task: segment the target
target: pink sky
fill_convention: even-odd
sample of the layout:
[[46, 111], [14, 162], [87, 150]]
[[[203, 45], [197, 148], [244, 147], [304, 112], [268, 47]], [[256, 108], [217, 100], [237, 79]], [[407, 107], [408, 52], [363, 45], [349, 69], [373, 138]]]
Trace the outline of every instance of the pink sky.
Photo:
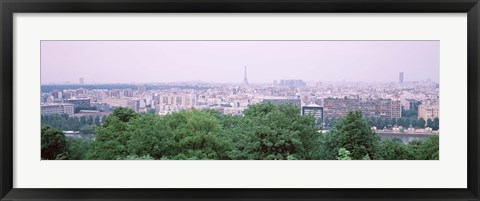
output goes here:
[[440, 41], [41, 41], [41, 84], [55, 83], [60, 84], [67, 82], [78, 83], [80, 76], [84, 78], [86, 84], [101, 83], [137, 83], [191, 81], [222, 82], [242, 83], [244, 66], [247, 66], [249, 83], [270, 83], [274, 80], [287, 79], [302, 79], [306, 81], [343, 81], [398, 82], [398, 72], [404, 72], [405, 81], [431, 80], [439, 82], [439, 61]]

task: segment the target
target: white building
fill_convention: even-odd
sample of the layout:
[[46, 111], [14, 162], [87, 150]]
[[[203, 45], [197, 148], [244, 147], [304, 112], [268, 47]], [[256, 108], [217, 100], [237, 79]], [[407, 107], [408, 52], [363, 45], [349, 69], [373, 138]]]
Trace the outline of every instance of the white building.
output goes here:
[[68, 104], [62, 103], [60, 104], [42, 104], [41, 107], [41, 113], [42, 115], [57, 114], [68, 114], [66, 115], [73, 116], [74, 114], [74, 105], [72, 104]]

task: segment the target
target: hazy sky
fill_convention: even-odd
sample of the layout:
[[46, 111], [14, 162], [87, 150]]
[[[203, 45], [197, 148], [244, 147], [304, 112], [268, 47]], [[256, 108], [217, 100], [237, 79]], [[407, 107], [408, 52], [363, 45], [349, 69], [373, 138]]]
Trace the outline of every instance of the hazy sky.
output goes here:
[[59, 84], [67, 82], [78, 83], [81, 76], [86, 84], [99, 83], [132, 83], [192, 81], [243, 83], [244, 66], [247, 66], [248, 80], [252, 83], [270, 83], [274, 80], [287, 79], [302, 79], [306, 81], [339, 81], [398, 82], [399, 72], [404, 72], [404, 81], [432, 80], [439, 81], [439, 41], [41, 41], [41, 78], [42, 84], [55, 83]]

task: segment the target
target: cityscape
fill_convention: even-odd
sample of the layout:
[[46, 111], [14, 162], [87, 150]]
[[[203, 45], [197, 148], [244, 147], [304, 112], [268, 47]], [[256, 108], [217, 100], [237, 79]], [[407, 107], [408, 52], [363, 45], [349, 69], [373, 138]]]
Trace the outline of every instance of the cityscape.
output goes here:
[[[401, 71], [389, 72], [387, 77], [382, 74], [379, 82], [374, 79], [333, 80], [303, 76], [293, 77], [287, 74], [267, 81], [255, 73], [262, 72], [245, 64], [233, 67], [228, 75], [237, 79], [213, 81], [199, 77], [194, 81], [180, 79], [176, 81], [122, 82], [118, 80], [101, 83], [92, 81], [90, 77], [79, 77], [61, 82], [57, 80], [51, 82], [44, 80], [44, 66], [48, 60], [42, 58], [41, 108], [42, 122], [42, 159], [66, 159], [75, 160], [98, 159], [143, 160], [161, 159], [180, 160], [212, 159], [219, 160], [256, 160], [260, 159], [283, 160], [358, 160], [362, 159], [381, 160], [438, 160], [439, 113], [438, 50], [438, 41], [395, 41], [392, 46], [401, 45], [402, 51], [412, 52], [407, 46], [413, 44], [411, 48], [418, 50], [420, 45], [433, 46], [424, 50], [430, 53], [419, 55], [422, 61], [432, 60], [431, 67], [424, 72], [415, 67], [412, 74]], [[162, 122], [166, 127], [153, 127], [147, 132], [158, 138], [158, 144], [144, 144], [149, 148], [135, 146], [136, 152], [130, 148], [114, 151], [108, 155], [103, 154], [121, 145], [127, 147], [140, 142], [138, 130], [116, 130], [111, 127], [114, 116], [123, 119], [126, 114], [129, 118], [150, 121]], [[364, 135], [377, 139], [358, 147], [337, 140], [350, 131], [342, 131], [342, 124], [349, 124], [348, 119], [356, 116], [362, 121], [359, 125], [367, 128]], [[211, 131], [215, 126], [202, 133], [203, 128], [187, 132], [167, 125], [168, 119], [177, 117], [184, 114], [185, 128], [189, 128], [189, 115], [198, 115], [198, 123], [216, 118], [214, 122], [219, 125], [218, 132]], [[159, 147], [168, 137], [157, 137], [163, 135], [168, 136], [168, 128], [173, 133], [182, 132], [173, 140], [181, 144], [192, 136], [202, 138], [200, 148], [197, 143], [188, 141], [186, 149], [174, 143]], [[61, 132], [61, 146], [54, 148], [65, 150], [54, 154], [53, 148], [44, 148], [45, 135], [54, 131]], [[417, 147], [437, 145], [436, 152], [427, 156]], [[108, 143], [100, 143], [105, 138], [127, 140], [110, 148]], [[266, 142], [260, 146], [247, 150], [248, 145], [236, 145], [244, 141], [254, 144]], [[344, 46], [348, 42], [354, 46], [366, 41], [337, 41]], [[272, 138], [268, 143], [261, 129], [267, 129]], [[294, 128], [281, 128], [290, 117]], [[45, 41], [41, 45], [51, 43], [68, 43], [72, 41]], [[305, 128], [295, 128], [296, 122], [303, 122]], [[114, 133], [125, 132], [125, 136], [110, 136]], [[384, 51], [386, 44], [381, 47], [370, 52]], [[258, 122], [267, 121], [256, 126], [249, 121]], [[297, 142], [296, 137], [301, 141], [307, 139], [314, 142]], [[339, 144], [334, 148], [323, 150], [333, 144]], [[135, 121], [128, 120], [120, 123], [130, 124]], [[339, 71], [335, 73], [344, 73], [351, 77], [351, 73]], [[419, 80], [419, 74], [429, 75]], [[116, 73], [110, 73], [108, 77], [115, 77]], [[275, 115], [282, 119], [275, 122]], [[230, 43], [242, 43], [242, 41], [230, 41]], [[301, 60], [309, 60], [303, 54]], [[393, 48], [393, 53], [402, 54]], [[239, 135], [247, 130], [251, 133]], [[374, 44], [381, 41], [369, 41]], [[413, 70], [400, 68], [395, 70]], [[376, 74], [371, 71], [364, 74]]]

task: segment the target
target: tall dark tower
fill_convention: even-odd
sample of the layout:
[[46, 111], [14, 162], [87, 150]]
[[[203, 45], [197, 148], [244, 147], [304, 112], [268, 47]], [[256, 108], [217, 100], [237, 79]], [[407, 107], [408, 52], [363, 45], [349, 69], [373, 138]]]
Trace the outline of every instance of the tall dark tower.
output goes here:
[[401, 72], [399, 74], [399, 83], [404, 83], [404, 74], [405, 73]]
[[245, 65], [244, 75], [244, 79], [243, 83], [244, 85], [248, 85], [247, 74], [247, 70]]

